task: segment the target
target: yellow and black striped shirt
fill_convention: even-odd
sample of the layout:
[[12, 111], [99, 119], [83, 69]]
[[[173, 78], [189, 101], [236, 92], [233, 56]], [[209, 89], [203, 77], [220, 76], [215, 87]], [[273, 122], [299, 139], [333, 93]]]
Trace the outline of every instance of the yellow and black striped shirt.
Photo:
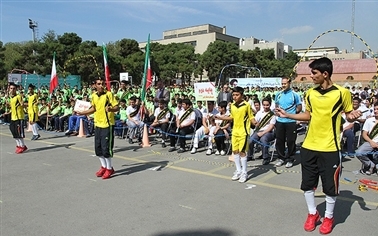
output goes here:
[[306, 92], [305, 103], [306, 101], [306, 110], [310, 112], [311, 118], [306, 137], [302, 146], [307, 149], [315, 151], [327, 152], [338, 151], [340, 150], [340, 141], [341, 113], [342, 111], [349, 112], [353, 110], [352, 99], [350, 91], [337, 85], [334, 85], [324, 91], [320, 87], [312, 88]]
[[250, 104], [245, 101], [244, 101], [237, 105], [236, 106], [235, 102], [231, 104], [231, 109], [230, 107], [231, 114], [232, 119], [233, 117], [232, 135], [235, 136], [245, 136], [250, 134], [251, 122], [252, 119], [254, 118]]
[[13, 97], [12, 96], [10, 100], [11, 110], [11, 120], [14, 121], [19, 120], [23, 120], [24, 118], [23, 100], [21, 95], [17, 95]]

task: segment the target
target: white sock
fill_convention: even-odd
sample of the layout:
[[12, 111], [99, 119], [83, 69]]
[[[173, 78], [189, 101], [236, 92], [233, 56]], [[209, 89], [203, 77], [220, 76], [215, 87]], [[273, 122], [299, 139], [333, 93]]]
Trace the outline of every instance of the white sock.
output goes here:
[[104, 157], [99, 157], [100, 163], [101, 161], [101, 165], [104, 169], [105, 168], [107, 167], [106, 162]]
[[244, 157], [240, 157], [242, 170], [242, 173], [247, 173], [247, 159], [245, 155]]
[[315, 196], [315, 191], [313, 190], [307, 190], [309, 191], [305, 191], [304, 194], [308, 209], [310, 215], [311, 213], [312, 215], [316, 214], [317, 209], [316, 211], [315, 197], [314, 194]]
[[105, 158], [106, 164], [106, 168], [110, 170], [111, 168], [112, 170], [112, 158]]
[[32, 131], [33, 135], [38, 135], [38, 132], [37, 123], [33, 123], [35, 124], [32, 124]]
[[20, 146], [21, 144], [20, 143], [20, 139], [15, 139], [16, 143], [16, 146]]
[[325, 217], [329, 218], [329, 219], [333, 218], [333, 214], [336, 200], [336, 196], [330, 196], [326, 195], [325, 201], [326, 199], [326, 204]]
[[240, 155], [238, 154], [234, 154], [234, 162], [236, 167], [236, 171], [240, 173], [241, 172], [241, 168]]
[[24, 139], [22, 138], [19, 139], [19, 143], [20, 145], [18, 146], [24, 147], [25, 146]]

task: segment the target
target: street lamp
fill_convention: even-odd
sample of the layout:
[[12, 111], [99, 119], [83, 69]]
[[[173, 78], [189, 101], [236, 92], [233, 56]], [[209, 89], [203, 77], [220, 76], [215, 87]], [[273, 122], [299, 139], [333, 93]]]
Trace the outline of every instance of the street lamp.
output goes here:
[[259, 69], [256, 67], [250, 67], [237, 64], [229, 64], [225, 66], [224, 66], [221, 71], [219, 76], [217, 88], [219, 87], [221, 79], [222, 74], [225, 68], [232, 67], [238, 67], [250, 70], [253, 69], [258, 71], [259, 73], [260, 79], [262, 76], [260, 69]]
[[38, 27], [38, 23], [29, 19], [29, 27], [32, 31], [32, 38], [33, 42], [36, 42], [37, 41], [36, 30]]

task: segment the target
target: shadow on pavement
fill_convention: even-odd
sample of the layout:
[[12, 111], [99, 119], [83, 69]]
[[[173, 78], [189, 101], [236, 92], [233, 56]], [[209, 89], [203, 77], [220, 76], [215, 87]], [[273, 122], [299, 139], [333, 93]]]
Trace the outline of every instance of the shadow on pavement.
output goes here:
[[30, 149], [28, 149], [25, 153], [35, 152], [42, 151], [50, 150], [63, 147], [65, 148], [69, 148], [71, 146], [75, 145], [75, 143], [68, 143], [66, 144], [54, 145], [50, 145], [46, 147], [42, 147]]
[[199, 236], [230, 236], [235, 235], [237, 234], [233, 234], [231, 231], [220, 229], [215, 229], [213, 230], [191, 230], [174, 232], [160, 233], [155, 234], [152, 236], [194, 236], [192, 235]]
[[113, 176], [114, 177], [120, 176], [123, 175], [127, 175], [142, 171], [149, 169], [156, 171], [160, 171], [166, 167], [169, 162], [167, 161], [161, 161], [159, 162], [155, 162], [139, 163], [128, 165], [121, 165], [126, 168], [116, 170]]

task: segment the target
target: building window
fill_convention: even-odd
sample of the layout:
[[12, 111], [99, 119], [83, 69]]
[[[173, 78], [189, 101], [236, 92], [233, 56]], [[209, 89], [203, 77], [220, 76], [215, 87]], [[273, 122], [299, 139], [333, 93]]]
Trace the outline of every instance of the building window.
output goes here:
[[184, 33], [178, 34], [178, 37], [185, 37], [193, 35], [190, 33], [192, 32], [187, 32], [189, 33]]
[[164, 36], [164, 40], [165, 39], [177, 38], [177, 36], [175, 33], [174, 35], [170, 35]]
[[208, 32], [207, 30], [202, 30], [200, 31], [195, 31], [194, 30], [193, 35], [197, 35], [209, 33]]

